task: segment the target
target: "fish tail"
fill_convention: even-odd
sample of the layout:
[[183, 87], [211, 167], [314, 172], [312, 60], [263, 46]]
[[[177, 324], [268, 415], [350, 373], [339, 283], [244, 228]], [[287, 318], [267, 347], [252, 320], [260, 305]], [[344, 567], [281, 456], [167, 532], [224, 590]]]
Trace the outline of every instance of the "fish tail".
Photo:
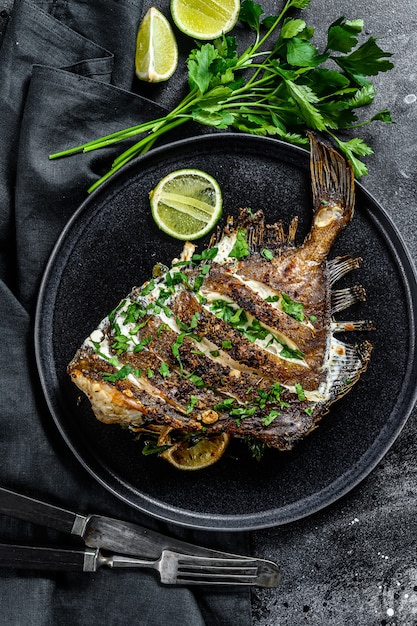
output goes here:
[[312, 183], [313, 203], [313, 207], [315, 213], [325, 206], [338, 206], [342, 211], [345, 224], [352, 219], [354, 211], [355, 198], [353, 169], [343, 156], [334, 149], [317, 140], [312, 133], [308, 133], [310, 141], [310, 167]]

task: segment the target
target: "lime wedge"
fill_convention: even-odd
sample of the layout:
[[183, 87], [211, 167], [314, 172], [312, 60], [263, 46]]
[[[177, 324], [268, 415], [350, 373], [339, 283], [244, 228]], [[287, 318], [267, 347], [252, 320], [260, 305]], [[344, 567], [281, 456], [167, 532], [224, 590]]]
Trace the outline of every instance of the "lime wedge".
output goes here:
[[200, 238], [211, 231], [221, 216], [222, 210], [222, 194], [218, 182], [210, 175], [198, 169], [183, 169], [172, 172], [163, 178], [149, 194], [152, 214], [156, 223], [161, 230], [177, 239], [184, 240], [192, 240]]
[[188, 35], [196, 39], [209, 41], [214, 39], [219, 36], [230, 31], [235, 25], [239, 16], [240, 8], [240, 0], [171, 0], [171, 11], [172, 17], [179, 30]]
[[137, 36], [136, 45], [135, 68], [137, 77], [141, 80], [149, 82], [161, 82], [166, 80], [171, 77], [177, 68], [178, 60], [178, 49], [176, 39], [170, 24], [167, 19], [158, 9], [151, 7], [145, 15], [140, 25]]

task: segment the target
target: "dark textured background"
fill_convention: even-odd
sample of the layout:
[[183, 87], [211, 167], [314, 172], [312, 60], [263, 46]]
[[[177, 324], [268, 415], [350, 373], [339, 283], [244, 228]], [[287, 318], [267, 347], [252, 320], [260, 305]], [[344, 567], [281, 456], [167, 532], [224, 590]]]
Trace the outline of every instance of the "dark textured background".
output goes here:
[[[256, 591], [253, 595], [253, 620], [255, 626], [341, 625], [376, 626], [381, 625], [412, 626], [417, 624], [417, 462], [415, 433], [417, 414], [415, 409], [400, 436], [383, 460], [367, 479], [340, 501], [318, 514], [290, 525], [256, 532], [252, 536], [254, 554], [278, 561], [282, 567], [283, 577], [280, 587], [273, 591]], [[304, 19], [316, 27], [319, 37], [325, 26], [342, 14], [349, 19], [364, 18], [367, 32], [380, 38], [381, 47], [394, 53], [395, 70], [374, 79], [378, 89], [376, 108], [390, 108], [396, 126], [374, 124], [360, 133], [375, 148], [375, 156], [367, 158], [370, 174], [363, 182], [389, 213], [407, 244], [413, 259], [417, 258], [417, 35], [417, 5], [415, 0], [374, 0], [336, 1], [312, 0], [311, 6], [303, 13]], [[175, 96], [168, 87], [149, 90], [163, 103], [168, 102]], [[0, 0], [0, 33], [2, 33], [12, 1]]]
[[[415, 626], [417, 622], [417, 452], [416, 436], [417, 413], [415, 409], [395, 444], [371, 475], [346, 497], [326, 510], [308, 519], [283, 527], [257, 532], [254, 537], [254, 549], [257, 554], [275, 559], [282, 564], [283, 571], [282, 585], [275, 593], [256, 592], [253, 621], [261, 626], [335, 625], [376, 626]], [[364, 18], [366, 32], [379, 38], [379, 46], [394, 53], [395, 68], [387, 75], [382, 74], [373, 81], [378, 90], [376, 108], [390, 108], [396, 125], [372, 124], [360, 133], [374, 148], [376, 155], [366, 158], [370, 174], [361, 181], [385, 208], [399, 229], [415, 262], [417, 257], [417, 3], [413, 0], [335, 1], [315, 0], [304, 13], [317, 29], [341, 15], [351, 19]]]

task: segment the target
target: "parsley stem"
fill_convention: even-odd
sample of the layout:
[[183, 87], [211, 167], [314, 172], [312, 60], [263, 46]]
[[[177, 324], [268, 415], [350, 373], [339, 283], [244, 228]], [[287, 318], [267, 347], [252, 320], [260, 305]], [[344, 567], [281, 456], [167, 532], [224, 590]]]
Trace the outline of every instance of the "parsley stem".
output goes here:
[[251, 52], [251, 56], [265, 43], [277, 27], [280, 21], [281, 21], [292, 4], [292, 0], [288, 0], [281, 12], [278, 16], [274, 21], [263, 37], [253, 46]]
[[[220, 37], [215, 43], [204, 43], [192, 50], [187, 59], [189, 91], [174, 108], [159, 117], [49, 155], [53, 159], [89, 152], [127, 140], [132, 144], [114, 159], [109, 171], [92, 185], [88, 191], [95, 189], [133, 158], [150, 150], [158, 139], [189, 120], [221, 129], [227, 128], [254, 134], [277, 136], [290, 143], [306, 145], [308, 141], [304, 132], [312, 129], [322, 131], [331, 137], [352, 164], [357, 177], [367, 173], [366, 166], [357, 158], [372, 153], [371, 148], [358, 137], [346, 142], [338, 140], [333, 131], [359, 128], [373, 121], [392, 123], [388, 110], [381, 111], [369, 120], [359, 122], [354, 110], [372, 102], [375, 91], [367, 77], [388, 71], [394, 65], [386, 58], [393, 55], [380, 49], [372, 37], [351, 52], [358, 44], [358, 36], [363, 26], [362, 20], [347, 22], [343, 17], [329, 26], [327, 44], [321, 55], [310, 41], [315, 29], [307, 26], [303, 20], [287, 17], [289, 9], [305, 9], [311, 0], [284, 0], [284, 5], [278, 16], [273, 16], [260, 20], [264, 10], [252, 0], [245, 0], [239, 18], [254, 31], [253, 43], [238, 57], [236, 37], [228, 36]], [[324, 67], [324, 61], [335, 62], [337, 70]], [[265, 35], [261, 35], [261, 26], [266, 26]]]
[[187, 118], [178, 118], [170, 123], [161, 128], [156, 132], [151, 135], [148, 135], [119, 155], [113, 162], [111, 169], [99, 179], [92, 184], [88, 190], [88, 194], [92, 192], [106, 180], [115, 173], [136, 156], [145, 154], [153, 145], [160, 136], [187, 121]]

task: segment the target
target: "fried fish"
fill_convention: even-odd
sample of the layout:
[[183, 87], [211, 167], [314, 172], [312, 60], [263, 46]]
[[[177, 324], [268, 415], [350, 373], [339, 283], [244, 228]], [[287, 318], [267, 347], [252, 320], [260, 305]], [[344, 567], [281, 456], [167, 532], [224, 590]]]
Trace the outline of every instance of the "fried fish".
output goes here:
[[[310, 232], [300, 245], [296, 245], [297, 218], [293, 219], [286, 231], [281, 221], [268, 226], [263, 212], [241, 209], [237, 218], [229, 217], [223, 231], [215, 235], [206, 249], [196, 254], [194, 244], [187, 242], [181, 255], [170, 267], [159, 266], [156, 277], [133, 289], [84, 341], [67, 368], [71, 379], [87, 396], [97, 419], [108, 424], [119, 424], [135, 431], [156, 432], [164, 446], [163, 456], [170, 458], [169, 449], [190, 449], [199, 441], [222, 441], [221, 452], [230, 437], [254, 441], [277, 450], [289, 450], [313, 430], [332, 404], [350, 390], [368, 365], [372, 348], [368, 340], [351, 346], [336, 338], [340, 331], [373, 329], [370, 321], [335, 322], [334, 314], [365, 298], [364, 288], [358, 285], [337, 290], [333, 286], [342, 276], [359, 267], [360, 259], [347, 257], [327, 258], [336, 238], [353, 218], [355, 197], [353, 171], [342, 156], [311, 136], [310, 170], [312, 182], [313, 212]], [[201, 465], [208, 465], [219, 457], [215, 447]]]

